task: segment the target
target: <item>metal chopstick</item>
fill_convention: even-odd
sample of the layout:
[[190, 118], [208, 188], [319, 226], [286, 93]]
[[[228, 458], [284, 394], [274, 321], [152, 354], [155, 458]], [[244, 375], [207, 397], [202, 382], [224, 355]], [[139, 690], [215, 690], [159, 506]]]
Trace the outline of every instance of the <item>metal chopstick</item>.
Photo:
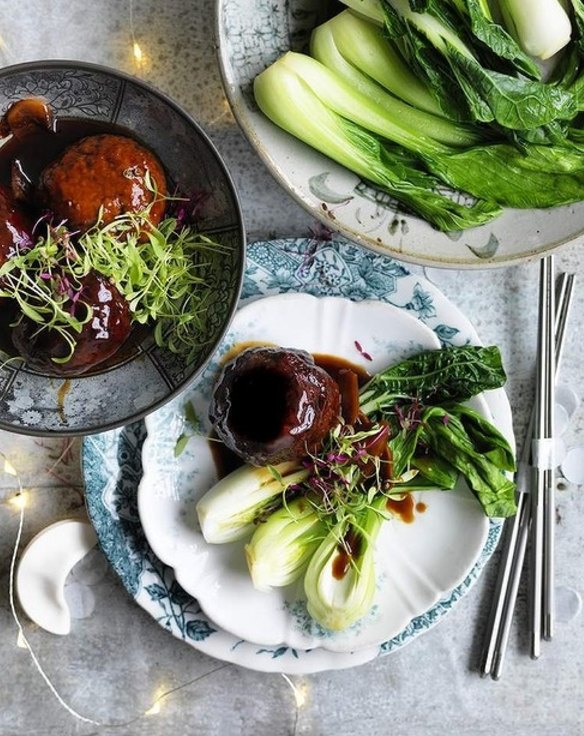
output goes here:
[[[554, 606], [555, 572], [554, 566], [555, 552], [555, 461], [550, 469], [546, 471], [547, 475], [544, 493], [544, 510], [543, 549], [544, 553], [543, 570], [543, 638], [548, 641], [553, 638], [554, 628]], [[567, 322], [573, 292], [574, 276], [571, 275], [561, 282], [564, 289], [563, 297], [566, 307], [556, 319], [555, 340], [556, 349], [555, 364], [556, 373], [560, 362]], [[552, 395], [551, 430], [553, 434], [553, 416], [554, 404]]]
[[[529, 526], [530, 512], [529, 497], [526, 492], [526, 471], [530, 458], [534, 416], [532, 412], [521, 456], [517, 478], [517, 515], [506, 522], [503, 552], [491, 608], [487, 625], [487, 632], [480, 665], [481, 676], [492, 675], [493, 679], [499, 679], [509, 636], [525, 554]], [[558, 295], [556, 307], [557, 318], [555, 327], [556, 345], [556, 364], [559, 368], [572, 294], [574, 275], [561, 274], [558, 283]]]
[[545, 256], [540, 265], [538, 339], [538, 351], [534, 431], [532, 445], [533, 484], [531, 490], [531, 514], [530, 537], [531, 545], [529, 603], [531, 643], [531, 657], [536, 660], [540, 656], [543, 627], [544, 557], [544, 528], [547, 523], [545, 516], [545, 497], [549, 495], [553, 477], [553, 406], [555, 359], [555, 349], [553, 333], [554, 323], [554, 303], [553, 256]]

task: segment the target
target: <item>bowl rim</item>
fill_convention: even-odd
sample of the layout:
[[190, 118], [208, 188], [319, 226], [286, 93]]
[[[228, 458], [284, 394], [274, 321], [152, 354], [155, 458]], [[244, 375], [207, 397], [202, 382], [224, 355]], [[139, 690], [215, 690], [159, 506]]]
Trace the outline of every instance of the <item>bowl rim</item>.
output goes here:
[[[30, 71], [42, 71], [48, 68], [57, 68], [92, 71], [111, 76], [140, 87], [146, 92], [158, 98], [172, 109], [192, 126], [214, 156], [224, 176], [232, 196], [237, 220], [237, 229], [240, 237], [241, 257], [237, 275], [237, 281], [225, 325], [216, 339], [213, 347], [202, 364], [172, 391], [157, 401], [123, 419], [113, 421], [95, 426], [85, 426], [73, 429], [62, 428], [51, 430], [40, 430], [33, 427], [16, 425], [0, 420], [0, 430], [35, 437], [77, 437], [106, 432], [141, 420], [145, 416], [169, 402], [181, 393], [200, 375], [214, 355], [216, 348], [222, 341], [231, 323], [239, 303], [246, 266], [246, 233], [242, 208], [240, 198], [231, 175], [217, 147], [208, 134], [189, 112], [165, 93], [152, 84], [125, 72], [103, 65], [84, 61], [51, 59], [29, 61], [0, 68], [0, 80], [15, 73]], [[76, 379], [83, 379], [79, 375]]]
[[376, 242], [365, 237], [360, 233], [328, 217], [325, 212], [310, 204], [299, 190], [290, 184], [262, 143], [239, 109], [240, 105], [236, 92], [237, 88], [229, 78], [227, 67], [228, 59], [224, 51], [225, 35], [222, 22], [226, 0], [215, 0], [215, 50], [225, 93], [233, 115], [244, 135], [271, 175], [290, 197], [309, 214], [330, 229], [344, 237], [375, 253], [414, 265], [431, 268], [465, 270], [498, 269], [537, 261], [562, 247], [572, 244], [584, 236], [584, 228], [573, 236], [557, 240], [540, 249], [532, 249], [521, 255], [513, 255], [501, 258], [477, 259], [476, 263], [465, 261], [437, 259], [422, 256], [414, 257], [387, 246], [381, 246]]

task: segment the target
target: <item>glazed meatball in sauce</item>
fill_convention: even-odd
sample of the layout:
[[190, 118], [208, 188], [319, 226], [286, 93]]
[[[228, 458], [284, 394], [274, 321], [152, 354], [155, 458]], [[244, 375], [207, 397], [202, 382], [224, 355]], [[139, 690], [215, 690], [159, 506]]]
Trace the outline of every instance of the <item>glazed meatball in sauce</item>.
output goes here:
[[[105, 225], [121, 214], [143, 211], [153, 202], [155, 194], [147, 188], [146, 178], [148, 174], [155, 189], [161, 195], [167, 195], [166, 178], [161, 164], [151, 152], [131, 138], [118, 135], [102, 134], [85, 138], [67, 148], [61, 156], [46, 167], [40, 176], [39, 187], [39, 199], [61, 220], [66, 220], [71, 229], [85, 231], [97, 222], [101, 214], [102, 221]], [[159, 200], [154, 202], [150, 211], [150, 220], [154, 226], [164, 217], [165, 202]]]
[[279, 348], [251, 348], [242, 353], [226, 366], [214, 392], [209, 411], [209, 416], [217, 434], [227, 447], [248, 462], [257, 465], [276, 463], [302, 456], [316, 448], [332, 427], [337, 423], [340, 412], [340, 393], [336, 382], [326, 371], [316, 365], [312, 356], [304, 351]]
[[[24, 317], [13, 330], [12, 337], [13, 343], [30, 367], [44, 373], [62, 376], [79, 375], [111, 357], [127, 339], [131, 328], [131, 316], [127, 300], [120, 293], [103, 275], [91, 272], [83, 280], [79, 301], [91, 306], [89, 319], [83, 326], [81, 333], [74, 336], [77, 342], [73, 355], [64, 363], [56, 363], [55, 359], [59, 360], [67, 357], [71, 350], [66, 340], [57, 331], [46, 329], [39, 331], [37, 324]], [[76, 311], [76, 316], [81, 320], [85, 319], [87, 307], [80, 305]]]

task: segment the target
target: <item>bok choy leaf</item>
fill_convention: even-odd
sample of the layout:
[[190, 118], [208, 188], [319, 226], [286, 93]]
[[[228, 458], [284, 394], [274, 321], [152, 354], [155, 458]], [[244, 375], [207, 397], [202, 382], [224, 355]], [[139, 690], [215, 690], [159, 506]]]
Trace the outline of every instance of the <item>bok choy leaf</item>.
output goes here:
[[[560, 87], [503, 73], [483, 66], [473, 51], [459, 35], [453, 22], [450, 6], [436, 0], [427, 3], [427, 10], [423, 12], [412, 11], [408, 0], [381, 0], [389, 10], [388, 20], [393, 38], [400, 34], [407, 39], [411, 32], [422, 34], [433, 47], [443, 56], [465, 97], [474, 120], [485, 122], [495, 121], [505, 128], [520, 130], [539, 127], [558, 119], [572, 119], [576, 113], [576, 104], [573, 95]], [[422, 56], [418, 66], [424, 67]], [[399, 16], [399, 24], [395, 22], [395, 15]]]

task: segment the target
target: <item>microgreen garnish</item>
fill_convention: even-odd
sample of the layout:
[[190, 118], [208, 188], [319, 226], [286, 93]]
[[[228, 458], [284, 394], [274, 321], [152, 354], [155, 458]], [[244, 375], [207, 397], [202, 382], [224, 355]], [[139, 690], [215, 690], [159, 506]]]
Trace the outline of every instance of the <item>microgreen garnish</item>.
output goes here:
[[361, 355], [367, 360], [371, 362], [373, 359], [371, 355], [371, 354], [364, 350], [360, 342], [356, 340], [354, 342], [355, 347], [360, 354]]
[[152, 204], [142, 212], [122, 214], [106, 225], [100, 221], [83, 235], [70, 232], [64, 222], [54, 226], [44, 216], [35, 224], [37, 239], [33, 247], [23, 247], [0, 267], [0, 295], [15, 299], [22, 314], [38, 324], [39, 328], [55, 330], [66, 340], [70, 349], [69, 355], [60, 361], [66, 362], [75, 350], [76, 338], [91, 315], [91, 307], [83, 302], [82, 279], [93, 270], [108, 278], [128, 301], [133, 321], [142, 324], [154, 322], [154, 338], [157, 344], [181, 355], [189, 362], [200, 345], [197, 334], [203, 326], [211, 293], [205, 281], [205, 271], [211, 260], [226, 249], [176, 217], [168, 217], [155, 226], [149, 221]]
[[[377, 439], [386, 445], [389, 429], [387, 425], [375, 424], [370, 429], [359, 430], [340, 422], [327, 436], [317, 454], [308, 453], [301, 463], [308, 472], [308, 477], [301, 482], [288, 486], [281, 502], [300, 494], [312, 505], [319, 516], [329, 529], [337, 528], [340, 522], [355, 524], [364, 511], [374, 508], [373, 500], [384, 492], [385, 484], [382, 469], [387, 460], [371, 452]], [[270, 468], [276, 480], [283, 481], [275, 469]]]

